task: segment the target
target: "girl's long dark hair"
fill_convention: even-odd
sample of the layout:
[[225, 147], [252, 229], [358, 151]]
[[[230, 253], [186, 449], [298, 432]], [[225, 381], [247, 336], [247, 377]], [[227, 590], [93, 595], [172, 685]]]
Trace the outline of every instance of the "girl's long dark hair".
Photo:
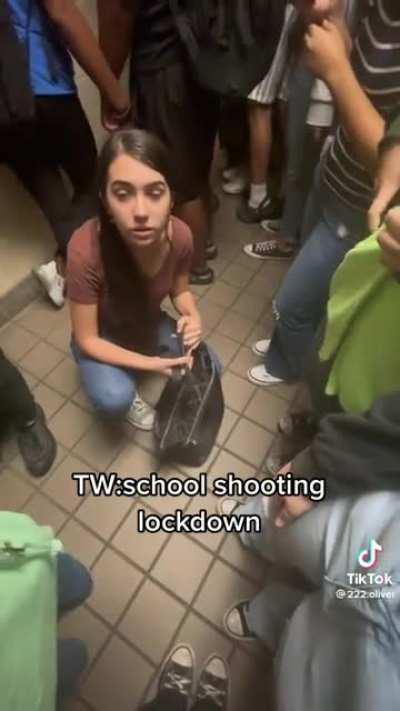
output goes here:
[[[108, 329], [107, 334], [102, 334], [114, 340], [121, 346], [127, 346], [137, 339], [146, 348], [151, 349], [154, 332], [154, 326], [149, 319], [148, 296], [143, 277], [120, 235], [118, 230], [111, 220], [104, 203], [110, 165], [121, 154], [128, 155], [160, 173], [165, 179], [171, 190], [173, 190], [172, 176], [168, 151], [161, 141], [156, 136], [141, 130], [133, 129], [117, 131], [107, 140], [99, 156], [98, 171], [99, 219], [100, 227], [99, 242], [107, 292], [107, 317]], [[127, 305], [133, 301], [142, 307], [131, 314]]]

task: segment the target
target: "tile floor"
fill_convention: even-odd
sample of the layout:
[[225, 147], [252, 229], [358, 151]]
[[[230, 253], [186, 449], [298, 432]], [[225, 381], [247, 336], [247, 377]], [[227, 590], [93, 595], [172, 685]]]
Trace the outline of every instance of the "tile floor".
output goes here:
[[[17, 363], [46, 412], [50, 426], [58, 442], [58, 457], [50, 474], [38, 482], [26, 475], [14, 443], [8, 444], [2, 454], [0, 482], [0, 507], [24, 510], [41, 523], [52, 525], [67, 549], [91, 568], [95, 585], [93, 594], [84, 607], [66, 617], [61, 624], [61, 634], [82, 637], [90, 649], [90, 666], [81, 686], [79, 698], [66, 705], [66, 711], [132, 711], [151, 690], [161, 661], [168, 649], [179, 641], [191, 642], [200, 661], [216, 650], [230, 661], [233, 685], [231, 711], [241, 711], [251, 703], [251, 711], [272, 708], [269, 658], [234, 644], [221, 630], [221, 616], [232, 602], [257, 591], [267, 571], [259, 561], [243, 550], [233, 535], [138, 534], [135, 525], [135, 509], [144, 503], [149, 511], [164, 513], [176, 509], [176, 499], [160, 498], [140, 502], [129, 499], [78, 497], [71, 480], [72, 471], [117, 471], [127, 475], [145, 475], [158, 468], [151, 434], [105, 425], [94, 416], [79, 385], [77, 370], [68, 351], [69, 332], [67, 307], [59, 312], [39, 299], [0, 330], [0, 346]], [[269, 391], [257, 389], [245, 379], [246, 370], [256, 360], [250, 349], [251, 343], [271, 328], [271, 299], [284, 274], [284, 266], [248, 259], [242, 252], [242, 244], [260, 234], [259, 229], [241, 225], [234, 217], [235, 199], [224, 198], [216, 218], [215, 234], [221, 256], [213, 263], [219, 278], [213, 286], [195, 288], [208, 340], [218, 352], [225, 368], [223, 383], [226, 401], [226, 413], [218, 439], [205, 468], [211, 479], [232, 470], [243, 477], [265, 472], [265, 458], [273, 439], [276, 422], [296, 394], [292, 386], [277, 387]], [[142, 381], [141, 395], [155, 403], [163, 383], [155, 376]], [[204, 500], [182, 498], [178, 506], [192, 512], [204, 506]], [[170, 466], [162, 472], [184, 476], [196, 474], [190, 468]], [[205, 502], [206, 508], [214, 512], [216, 500], [210, 493]]]

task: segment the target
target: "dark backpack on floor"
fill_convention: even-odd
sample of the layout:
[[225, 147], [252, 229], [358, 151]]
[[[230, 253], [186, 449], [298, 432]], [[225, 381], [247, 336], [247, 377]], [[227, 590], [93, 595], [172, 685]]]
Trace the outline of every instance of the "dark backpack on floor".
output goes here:
[[182, 41], [189, 57], [197, 81], [205, 88], [225, 97], [234, 98], [245, 98], [267, 73], [272, 63], [282, 30], [286, 3], [282, 0], [168, 0]]
[[161, 460], [169, 460], [192, 466], [200, 466], [206, 461], [216, 440], [224, 412], [224, 402], [219, 373], [206, 345], [202, 342], [194, 354], [194, 363], [191, 371], [187, 371], [185, 375], [172, 378], [167, 382], [156, 407], [155, 437], [158, 443], [158, 452]]
[[34, 119], [35, 111], [34, 97], [30, 84], [29, 67], [28, 58], [23, 44], [19, 41], [12, 23], [7, 0], [0, 0], [0, 130], [14, 125], [27, 123]]

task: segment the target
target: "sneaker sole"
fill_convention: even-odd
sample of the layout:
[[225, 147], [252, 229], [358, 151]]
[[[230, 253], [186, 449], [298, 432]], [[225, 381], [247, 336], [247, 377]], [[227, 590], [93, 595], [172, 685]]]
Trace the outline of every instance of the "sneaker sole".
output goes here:
[[245, 602], [245, 600], [239, 600], [233, 605], [228, 609], [224, 615], [222, 623], [223, 623], [223, 627], [226, 633], [230, 638], [243, 643], [252, 644], [258, 643], [258, 639], [254, 636], [238, 635], [231, 631], [227, 623], [228, 618], [231, 613], [240, 603]]
[[257, 259], [267, 261], [288, 261], [289, 259], [293, 259], [295, 255], [293, 253], [289, 256], [264, 256], [256, 254], [250, 250], [245, 249], [247, 248], [244, 245], [243, 249], [244, 253], [248, 256]]
[[149, 432], [154, 430], [154, 423], [150, 426], [143, 425], [141, 424], [137, 424], [131, 421], [126, 419], [125, 422], [136, 429], [138, 429], [142, 431], [146, 431]]
[[252, 352], [257, 356], [262, 357], [266, 356], [268, 352], [268, 350], [264, 351], [258, 350], [254, 344], [251, 348]]
[[43, 289], [47, 297], [52, 304], [57, 308], [62, 309], [65, 304], [65, 299], [63, 299], [62, 303], [57, 303], [59, 302], [54, 301], [50, 295], [48, 288], [48, 284], [46, 280], [36, 271], [33, 268], [32, 273], [35, 277], [36, 277]]
[[248, 370], [247, 375], [249, 381], [254, 384], [260, 386], [267, 387], [271, 387], [282, 384], [286, 381], [280, 380], [276, 382], [267, 382], [258, 380], [251, 375], [250, 370]]

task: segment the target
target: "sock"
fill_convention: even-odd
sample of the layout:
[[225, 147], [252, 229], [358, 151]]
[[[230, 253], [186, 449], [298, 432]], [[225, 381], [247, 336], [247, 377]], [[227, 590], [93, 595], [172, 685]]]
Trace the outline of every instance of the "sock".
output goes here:
[[267, 186], [266, 182], [257, 184], [251, 182], [250, 189], [249, 206], [253, 208], [257, 208], [266, 197], [267, 195]]

